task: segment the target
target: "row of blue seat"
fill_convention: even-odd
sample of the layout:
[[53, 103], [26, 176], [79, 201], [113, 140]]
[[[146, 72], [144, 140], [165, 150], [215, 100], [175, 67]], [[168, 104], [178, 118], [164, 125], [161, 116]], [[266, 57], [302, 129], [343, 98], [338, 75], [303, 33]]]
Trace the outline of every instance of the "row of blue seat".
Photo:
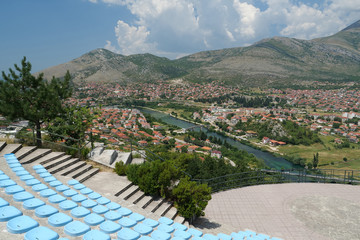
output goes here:
[[[6, 186], [5, 192], [13, 195], [15, 201], [23, 201], [23, 208], [34, 210], [37, 217], [44, 218], [48, 218], [49, 225], [56, 227], [64, 227], [64, 232], [70, 236], [83, 236], [83, 239], [110, 239], [110, 234], [116, 234], [118, 239], [129, 240], [135, 240], [140, 238], [142, 240], [167, 240], [171, 239], [180, 240], [241, 240], [245, 239], [250, 240], [280, 240], [277, 238], [272, 238], [263, 234], [258, 234], [252, 231], [244, 231], [234, 232], [230, 235], [221, 233], [217, 235], [205, 234], [198, 230], [193, 228], [188, 229], [185, 225], [178, 223], [174, 223], [170, 218], [162, 217], [157, 221], [150, 219], [121, 206], [73, 179], [64, 184], [47, 171], [43, 166], [39, 165], [33, 166], [33, 169], [38, 175], [42, 179], [43, 183], [37, 179], [24, 169], [13, 154], [7, 154], [5, 157], [9, 166], [32, 191], [39, 194], [42, 198], [46, 198], [49, 202], [58, 206], [58, 208], [47, 204], [39, 198], [35, 198], [34, 195], [26, 191], [11, 180], [14, 187], [9, 189]], [[41, 227], [42, 231], [53, 232], [50, 228]], [[0, 174], [0, 188], [3, 181], [7, 181], [10, 179], [3, 179]], [[98, 229], [90, 230], [95, 227]], [[66, 214], [68, 210], [70, 215]]]

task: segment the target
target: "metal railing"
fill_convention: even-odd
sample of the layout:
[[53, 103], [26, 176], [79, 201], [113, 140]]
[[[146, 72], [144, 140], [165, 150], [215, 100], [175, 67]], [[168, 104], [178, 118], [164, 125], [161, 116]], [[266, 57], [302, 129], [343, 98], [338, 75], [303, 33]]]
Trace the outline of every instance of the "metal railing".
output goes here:
[[[317, 169], [309, 170], [305, 169], [299, 170], [269, 170], [261, 169], [245, 172], [241, 172], [208, 179], [194, 179], [191, 175], [186, 172], [182, 171], [185, 175], [189, 176], [191, 180], [200, 183], [206, 183], [212, 190], [212, 192], [216, 192], [248, 186], [264, 184], [293, 183], [307, 182], [328, 183], [355, 184], [360, 184], [360, 170], [323, 169]], [[91, 142], [60, 135], [46, 131], [41, 131], [48, 135], [52, 135], [60, 137], [63, 139], [69, 139], [77, 143], [73, 146], [69, 146], [62, 143], [49, 141], [43, 138], [42, 141], [44, 146], [49, 147], [54, 150], [54, 145], [57, 151], [72, 151], [72, 156], [77, 154], [80, 159], [85, 158], [81, 153], [84, 148]], [[130, 138], [124, 139], [131, 147], [131, 153], [135, 152], [141, 155], [145, 159], [152, 161], [157, 160], [166, 161], [164, 159], [149, 149], [143, 146], [140, 146], [137, 142]], [[35, 134], [29, 134], [23, 136], [22, 142], [26, 141], [28, 145], [36, 145], [36, 138]], [[113, 144], [107, 144], [108, 146]]]
[[260, 170], [237, 173], [209, 179], [192, 179], [199, 183], [205, 183], [211, 188], [213, 193], [226, 190], [248, 186], [264, 184], [293, 183], [307, 182], [326, 183], [355, 184], [360, 184], [360, 170], [339, 170], [335, 169], [297, 170], [278, 171], [276, 170], [266, 170], [262, 169]]

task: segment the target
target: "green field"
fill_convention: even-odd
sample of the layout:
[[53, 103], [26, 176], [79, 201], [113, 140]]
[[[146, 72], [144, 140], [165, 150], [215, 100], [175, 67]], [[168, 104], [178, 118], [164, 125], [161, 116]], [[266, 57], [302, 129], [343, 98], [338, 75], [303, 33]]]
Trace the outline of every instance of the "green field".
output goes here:
[[[279, 148], [278, 152], [282, 155], [292, 156], [304, 158], [309, 162], [312, 162], [313, 156], [314, 154], [319, 153], [319, 168], [323, 168], [330, 169], [334, 168], [337, 169], [356, 169], [360, 170], [360, 148], [359, 144], [350, 144], [350, 148], [345, 148], [339, 149], [335, 148], [335, 144], [330, 141], [336, 138], [332, 136], [319, 136], [323, 143], [317, 143], [309, 146], [299, 145], [287, 145]], [[345, 163], [344, 157], [348, 159]]]

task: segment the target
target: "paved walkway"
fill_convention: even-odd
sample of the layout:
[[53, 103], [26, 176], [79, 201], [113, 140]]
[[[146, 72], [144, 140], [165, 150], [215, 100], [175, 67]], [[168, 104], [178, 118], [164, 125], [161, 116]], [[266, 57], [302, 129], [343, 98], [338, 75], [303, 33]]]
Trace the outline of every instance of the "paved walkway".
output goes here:
[[[228, 226], [232, 226], [234, 231], [249, 229], [261, 233], [287, 240], [308, 240], [312, 239], [316, 240], [345, 239], [360, 239], [360, 186], [333, 184], [307, 183], [291, 183], [287, 184], [263, 185], [241, 188], [218, 193], [212, 195], [212, 199], [209, 203], [205, 211], [208, 225], [213, 225], [214, 230], [217, 228], [222, 229], [222, 224]], [[204, 218], [199, 220], [199, 225], [202, 225]]]

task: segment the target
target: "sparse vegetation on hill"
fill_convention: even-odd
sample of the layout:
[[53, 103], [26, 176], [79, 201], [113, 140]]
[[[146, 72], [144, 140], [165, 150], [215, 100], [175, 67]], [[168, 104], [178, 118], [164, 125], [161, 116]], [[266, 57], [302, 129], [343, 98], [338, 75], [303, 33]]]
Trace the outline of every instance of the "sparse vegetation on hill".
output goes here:
[[301, 86], [303, 81], [329, 81], [333, 82], [356, 81], [360, 76], [359, 66], [360, 58], [360, 30], [358, 22], [332, 36], [311, 40], [303, 40], [281, 37], [276, 37], [260, 41], [248, 47], [243, 47], [201, 52], [197, 53], [175, 60], [171, 60], [148, 54], [141, 54], [126, 56], [116, 54], [104, 49], [98, 49], [84, 55], [70, 62], [44, 70], [46, 78], [51, 76], [62, 77], [66, 69], [74, 74], [74, 81], [135, 82], [165, 80], [180, 78], [192, 82], [203, 82], [222, 81], [229, 85], [254, 86], [260, 87], [269, 86], [287, 86], [292, 85]]

